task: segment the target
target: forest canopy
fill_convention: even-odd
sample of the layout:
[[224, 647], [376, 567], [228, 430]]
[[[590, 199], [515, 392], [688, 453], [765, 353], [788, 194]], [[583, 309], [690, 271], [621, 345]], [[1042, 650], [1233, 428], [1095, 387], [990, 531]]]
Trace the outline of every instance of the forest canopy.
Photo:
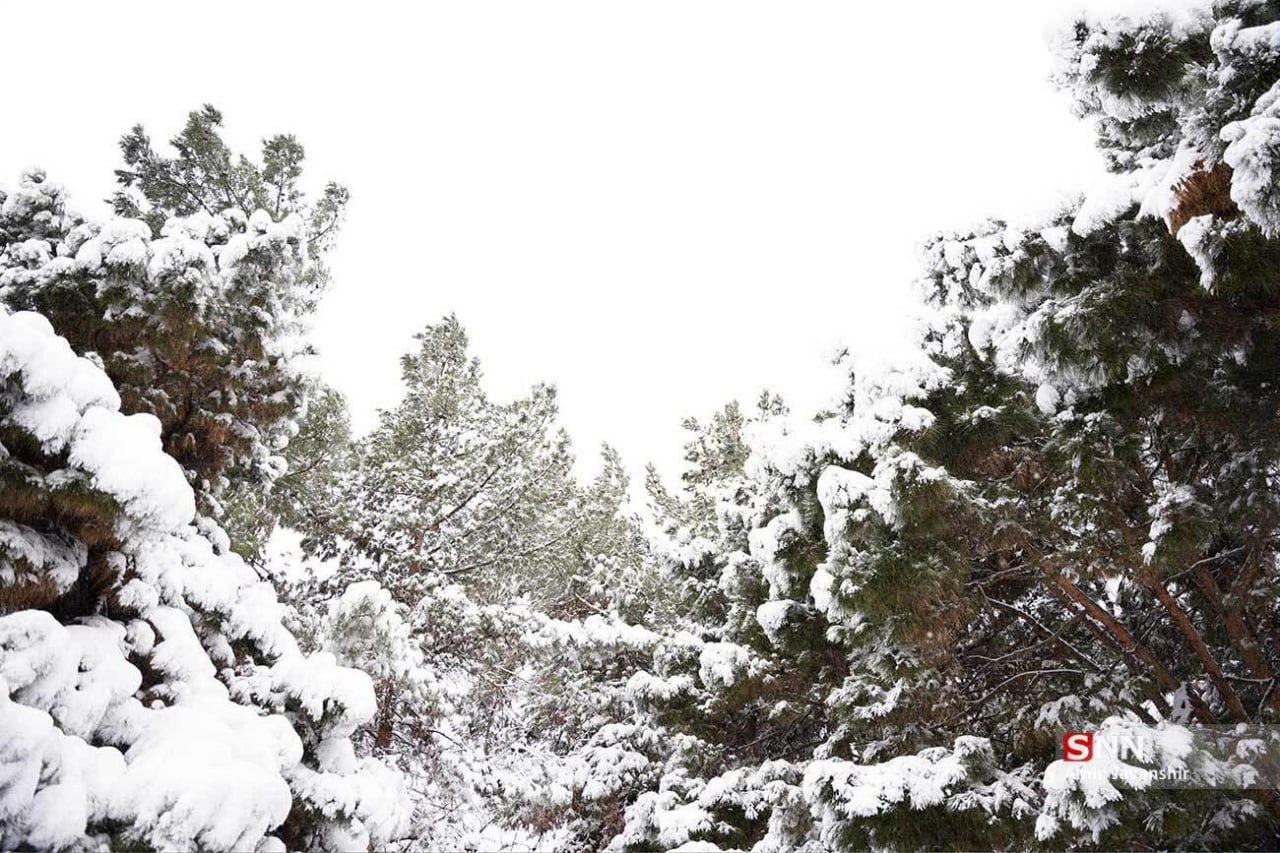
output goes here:
[[[1280, 834], [1280, 429], [1280, 3], [1222, 0], [1190, 12], [1079, 21], [1055, 39], [1055, 78], [1107, 158], [1108, 184], [1032, 226], [993, 221], [928, 240], [916, 288], [925, 310], [909, 355], [878, 369], [843, 356], [844, 396], [828, 411], [794, 411], [770, 391], [750, 403], [708, 401], [709, 417], [690, 418], [679, 484], [652, 468], [633, 488], [627, 461], [608, 445], [584, 478], [551, 385], [496, 399], [459, 317], [428, 318], [399, 363], [404, 394], [364, 433], [354, 428], [343, 396], [310, 369], [309, 320], [332, 278], [325, 258], [341, 235], [348, 190], [310, 178], [301, 142], [283, 134], [242, 155], [224, 142], [222, 113], [205, 105], [162, 147], [139, 125], [124, 135], [109, 216], [77, 215], [66, 188], [36, 168], [0, 192], [0, 849], [819, 851], [950, 849], [1276, 849]], [[1068, 760], [1071, 732], [1091, 734], [1091, 760]]]

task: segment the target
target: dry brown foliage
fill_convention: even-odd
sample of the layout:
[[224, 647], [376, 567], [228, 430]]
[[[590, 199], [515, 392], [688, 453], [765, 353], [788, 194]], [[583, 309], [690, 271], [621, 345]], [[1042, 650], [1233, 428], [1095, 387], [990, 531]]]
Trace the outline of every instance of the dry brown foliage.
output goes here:
[[1231, 198], [1230, 193], [1232, 169], [1226, 164], [1221, 162], [1206, 170], [1201, 159], [1193, 165], [1193, 171], [1173, 188], [1177, 203], [1169, 215], [1169, 224], [1171, 232], [1176, 235], [1182, 226], [1192, 218], [1208, 214], [1227, 220], [1240, 216], [1239, 209]]

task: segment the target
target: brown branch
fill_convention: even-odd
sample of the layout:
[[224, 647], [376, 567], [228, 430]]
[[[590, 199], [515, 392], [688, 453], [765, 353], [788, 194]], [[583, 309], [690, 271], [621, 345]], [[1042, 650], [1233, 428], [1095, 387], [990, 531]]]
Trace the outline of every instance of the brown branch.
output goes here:
[[1144, 567], [1139, 573], [1140, 581], [1150, 589], [1168, 613], [1188, 644], [1199, 659], [1228, 708], [1239, 722], [1250, 722], [1250, 716], [1234, 689], [1228, 682], [1220, 665], [1211, 652], [1186, 612], [1177, 602], [1164, 584], [1149, 567]]
[[1102, 668], [1095, 662], [1074, 646], [1065, 640], [1061, 635], [1073, 622], [1069, 621], [1056, 631], [1050, 629], [1032, 615], [1012, 604], [992, 598], [980, 590], [986, 601], [996, 607], [1019, 617], [1035, 627], [1045, 634], [1048, 639], [1059, 644], [1071, 653], [1075, 658], [1091, 667], [1096, 672], [1102, 672]]
[[1185, 687], [1186, 694], [1198, 720], [1204, 725], [1214, 724], [1214, 718], [1210, 710], [1193, 686], [1180, 681], [1149, 648], [1137, 641], [1128, 629], [1075, 584], [1060, 575], [1050, 576], [1049, 581], [1064, 593], [1071, 601], [1080, 606], [1089, 618], [1110, 634], [1124, 652], [1140, 662], [1163, 690], [1173, 693]]
[[[1248, 627], [1237, 601], [1236, 589], [1242, 589], [1250, 583], [1255, 575], [1248, 571], [1242, 572], [1229, 597], [1224, 593], [1202, 560], [1195, 567], [1193, 576], [1203, 595], [1222, 616], [1228, 637], [1255, 679], [1275, 683], [1275, 671], [1262, 653], [1256, 640]], [[1280, 716], [1280, 692], [1270, 689], [1264, 699], [1264, 703], [1269, 703], [1274, 713]]]

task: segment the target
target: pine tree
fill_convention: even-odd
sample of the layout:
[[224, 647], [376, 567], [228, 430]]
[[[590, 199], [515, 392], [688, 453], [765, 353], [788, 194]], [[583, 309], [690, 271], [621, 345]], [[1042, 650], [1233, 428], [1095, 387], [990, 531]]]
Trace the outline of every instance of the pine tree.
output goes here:
[[305, 150], [293, 135], [278, 135], [263, 141], [259, 164], [232, 152], [221, 137], [222, 113], [208, 104], [189, 114], [184, 130], [169, 141], [177, 156], [167, 157], [155, 150], [144, 126], [136, 125], [119, 141], [125, 167], [115, 171], [120, 187], [110, 201], [117, 216], [146, 221], [155, 236], [161, 236], [167, 220], [204, 213], [213, 217], [229, 209], [249, 213], [262, 209], [276, 222], [297, 214], [306, 220], [306, 239], [312, 264], [308, 270], [314, 292], [323, 289], [326, 271], [320, 262], [339, 230], [350, 194], [343, 186], [329, 181], [314, 204], [308, 201], [301, 185]]
[[356, 759], [350, 737], [375, 711], [374, 691], [366, 675], [336, 665], [333, 655], [304, 656], [284, 624], [274, 590], [233, 554], [217, 526], [196, 516], [196, 500], [177, 462], [162, 451], [160, 425], [152, 415], [120, 413], [120, 397], [99, 367], [74, 352], [41, 315], [0, 310], [0, 688], [0, 820], [4, 846], [27, 849], [353, 849], [385, 844], [404, 833], [408, 815], [399, 777], [377, 761]]
[[374, 564], [381, 581], [399, 600], [412, 606], [423, 593], [446, 578], [464, 578], [473, 589], [501, 587], [505, 576], [517, 571], [534, 578], [554, 571], [571, 539], [563, 509], [575, 500], [568, 437], [554, 426], [557, 413], [554, 389], [537, 385], [527, 397], [504, 404], [492, 402], [482, 388], [479, 362], [468, 354], [466, 334], [453, 316], [417, 335], [418, 349], [401, 360], [405, 397], [399, 405], [382, 413], [378, 427], [359, 443], [353, 471], [339, 486], [340, 525], [324, 548], [340, 557], [345, 567], [342, 579], [361, 576]]
[[150, 413], [160, 419], [165, 450], [183, 465], [205, 511], [220, 512], [219, 498], [230, 489], [263, 490], [284, 471], [281, 455], [307, 388], [295, 361], [309, 350], [301, 333], [325, 279], [320, 260], [339, 224], [347, 193], [332, 183], [315, 204], [307, 203], [299, 187], [303, 150], [291, 136], [266, 140], [261, 165], [231, 154], [219, 136], [220, 114], [208, 107], [191, 115], [184, 131], [172, 140], [177, 157], [157, 155], [140, 127], [121, 142], [127, 168], [118, 172], [122, 187], [114, 200], [118, 217], [101, 224], [85, 221], [67, 211], [64, 191], [38, 171], [26, 173], [0, 207], [0, 300], [12, 310], [35, 310], [47, 317], [78, 352], [99, 359], [120, 392], [124, 411]]
[[[1276, 405], [1276, 182], [1280, 8], [1265, 2], [1222, 2], [1209, 13], [1078, 24], [1064, 39], [1060, 84], [1074, 92], [1081, 115], [1094, 118], [1115, 182], [1036, 229], [992, 223], [970, 234], [939, 237], [929, 246], [923, 295], [934, 310], [916, 355], [891, 372], [851, 373], [846, 405], [810, 421], [776, 417], [744, 431], [750, 452], [743, 480], [697, 502], [716, 510], [692, 513], [656, 487], [654, 503], [676, 542], [659, 550], [692, 580], [705, 629], [679, 649], [658, 643], [649, 672], [631, 682], [630, 702], [646, 703], [663, 741], [686, 737], [631, 799], [613, 849], [668, 849], [686, 843], [711, 849], [1022, 848], [1030, 845], [1271, 849], [1277, 836], [1276, 792], [1214, 788], [1213, 773], [1230, 772], [1230, 762], [1197, 754], [1188, 790], [1157, 789], [1136, 769], [1172, 767], [1180, 759], [1161, 746], [1101, 779], [1056, 760], [1063, 728], [1138, 733], [1162, 745], [1221, 724], [1270, 723], [1275, 714]], [[786, 710], [809, 705], [798, 723]]]

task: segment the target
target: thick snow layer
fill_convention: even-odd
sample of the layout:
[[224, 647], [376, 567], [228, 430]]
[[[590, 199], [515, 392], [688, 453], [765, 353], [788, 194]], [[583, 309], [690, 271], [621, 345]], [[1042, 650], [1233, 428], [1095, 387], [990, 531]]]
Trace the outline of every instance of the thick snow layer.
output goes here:
[[1047, 415], [1054, 415], [1058, 410], [1061, 403], [1061, 395], [1056, 388], [1051, 385], [1046, 383], [1040, 385], [1036, 392], [1035, 399], [1037, 406], [1041, 412]]
[[[39, 839], [85, 833], [85, 820], [110, 818], [128, 825], [130, 835], [158, 849], [181, 849], [194, 843], [218, 849], [242, 849], [255, 843], [288, 815], [293, 799], [281, 770], [301, 760], [302, 746], [287, 720], [227, 701], [226, 689], [214, 679], [208, 660], [182, 684], [182, 694], [171, 706], [145, 707], [135, 696], [143, 677], [126, 659], [125, 629], [104, 619], [85, 625], [60, 626], [47, 612], [23, 611], [0, 619], [0, 678], [7, 687], [3, 714], [27, 728], [29, 749], [24, 756], [5, 746], [10, 772], [31, 773], [32, 785], [4, 790], [5, 811], [10, 812], [25, 801], [30, 809], [24, 828], [28, 842], [39, 848]], [[170, 631], [190, 622], [168, 619]], [[34, 782], [35, 778], [49, 779], [48, 789]], [[23, 734], [6, 725], [5, 733]], [[101, 741], [114, 746], [90, 746]]]
[[13, 377], [21, 383], [23, 396], [11, 415], [15, 422], [29, 431], [50, 450], [57, 451], [65, 447], [74, 433], [79, 417], [91, 406], [119, 408], [119, 397], [107, 376], [93, 364], [76, 356], [65, 339], [55, 336], [48, 320], [38, 314], [27, 312], [12, 314], [0, 311], [0, 376]]
[[872, 817], [900, 803], [917, 810], [943, 804], [949, 795], [969, 775], [965, 760], [971, 752], [988, 748], [980, 738], [969, 738], [955, 749], [935, 748], [913, 755], [900, 756], [878, 764], [863, 765], [836, 759], [812, 762], [805, 771], [804, 786], [811, 800], [829, 800], [838, 814], [846, 818]]
[[770, 642], [775, 643], [779, 642], [782, 631], [796, 612], [802, 610], [803, 606], [796, 602], [784, 599], [768, 601], [758, 607], [756, 611], [756, 620]]
[[[685, 849], [708, 849], [690, 841], [690, 836], [697, 834], [707, 834], [715, 829], [716, 822], [712, 814], [696, 803], [683, 803], [675, 791], [645, 792], [627, 810], [627, 825], [639, 824], [648, 827], [655, 837], [660, 850]], [[618, 843], [622, 836], [612, 844], [613, 849], [621, 849]], [[693, 847], [683, 846], [694, 843]]]
[[1070, 228], [1078, 236], [1088, 236], [1109, 224], [1136, 204], [1143, 202], [1162, 181], [1168, 171], [1163, 163], [1150, 165], [1140, 171], [1106, 175], [1086, 195]]
[[105, 408], [95, 407], [85, 411], [77, 425], [68, 449], [71, 463], [91, 473], [94, 486], [113, 495], [124, 504], [132, 520], [161, 529], [173, 529], [191, 522], [195, 514], [194, 498], [178, 463], [161, 450], [160, 423], [154, 416], [143, 414], [125, 416]]
[[731, 687], [741, 680], [753, 674], [757, 666], [750, 651], [744, 647], [730, 642], [712, 642], [705, 645], [699, 655], [699, 677], [703, 685], [712, 689]]
[[104, 223], [96, 236], [85, 241], [76, 252], [75, 261], [83, 269], [92, 270], [104, 265], [111, 266], [146, 265], [149, 254], [148, 244], [151, 239], [151, 229], [146, 223], [131, 219], [112, 219]]
[[1270, 236], [1280, 235], [1280, 109], [1274, 104], [1267, 113], [1227, 125], [1222, 131], [1222, 138], [1229, 143], [1223, 154], [1225, 162], [1232, 167], [1231, 198], [1248, 218], [1257, 224]]
[[628, 623], [616, 616], [609, 617], [593, 614], [580, 621], [567, 621], [549, 618], [542, 614], [531, 614], [538, 627], [525, 638], [525, 642], [535, 647], [551, 644], [583, 647], [630, 648], [645, 650], [651, 649], [659, 640], [659, 636], [651, 630]]
[[[836, 758], [800, 762], [766, 761], [756, 766], [733, 769], [703, 782], [671, 772], [655, 792], [643, 793], [626, 811], [626, 827], [608, 849], [719, 849], [696, 838], [717, 833], [717, 815], [741, 813], [751, 820], [768, 817], [765, 835], [751, 849], [778, 851], [802, 848], [843, 849], [848, 845], [847, 831], [852, 823], [868, 818], [914, 820], [912, 812], [938, 807], [954, 812], [973, 810], [984, 820], [1031, 817], [1038, 797], [1022, 774], [990, 774], [984, 770], [992, 758], [990, 743], [981, 737], [961, 737], [950, 747], [937, 747], [875, 763], [863, 764]], [[810, 824], [818, 836], [803, 844]]]
[[92, 362], [76, 357], [65, 340], [56, 336], [47, 320], [36, 313], [0, 314], [0, 376], [16, 378], [22, 390], [8, 417], [38, 440], [47, 454], [67, 453], [71, 464], [91, 474], [93, 486], [112, 495], [124, 505], [131, 521], [145, 528], [170, 529], [190, 523], [195, 514], [194, 498], [178, 463], [161, 451], [158, 420], [147, 414], [124, 416], [118, 412], [119, 398], [107, 377]]

